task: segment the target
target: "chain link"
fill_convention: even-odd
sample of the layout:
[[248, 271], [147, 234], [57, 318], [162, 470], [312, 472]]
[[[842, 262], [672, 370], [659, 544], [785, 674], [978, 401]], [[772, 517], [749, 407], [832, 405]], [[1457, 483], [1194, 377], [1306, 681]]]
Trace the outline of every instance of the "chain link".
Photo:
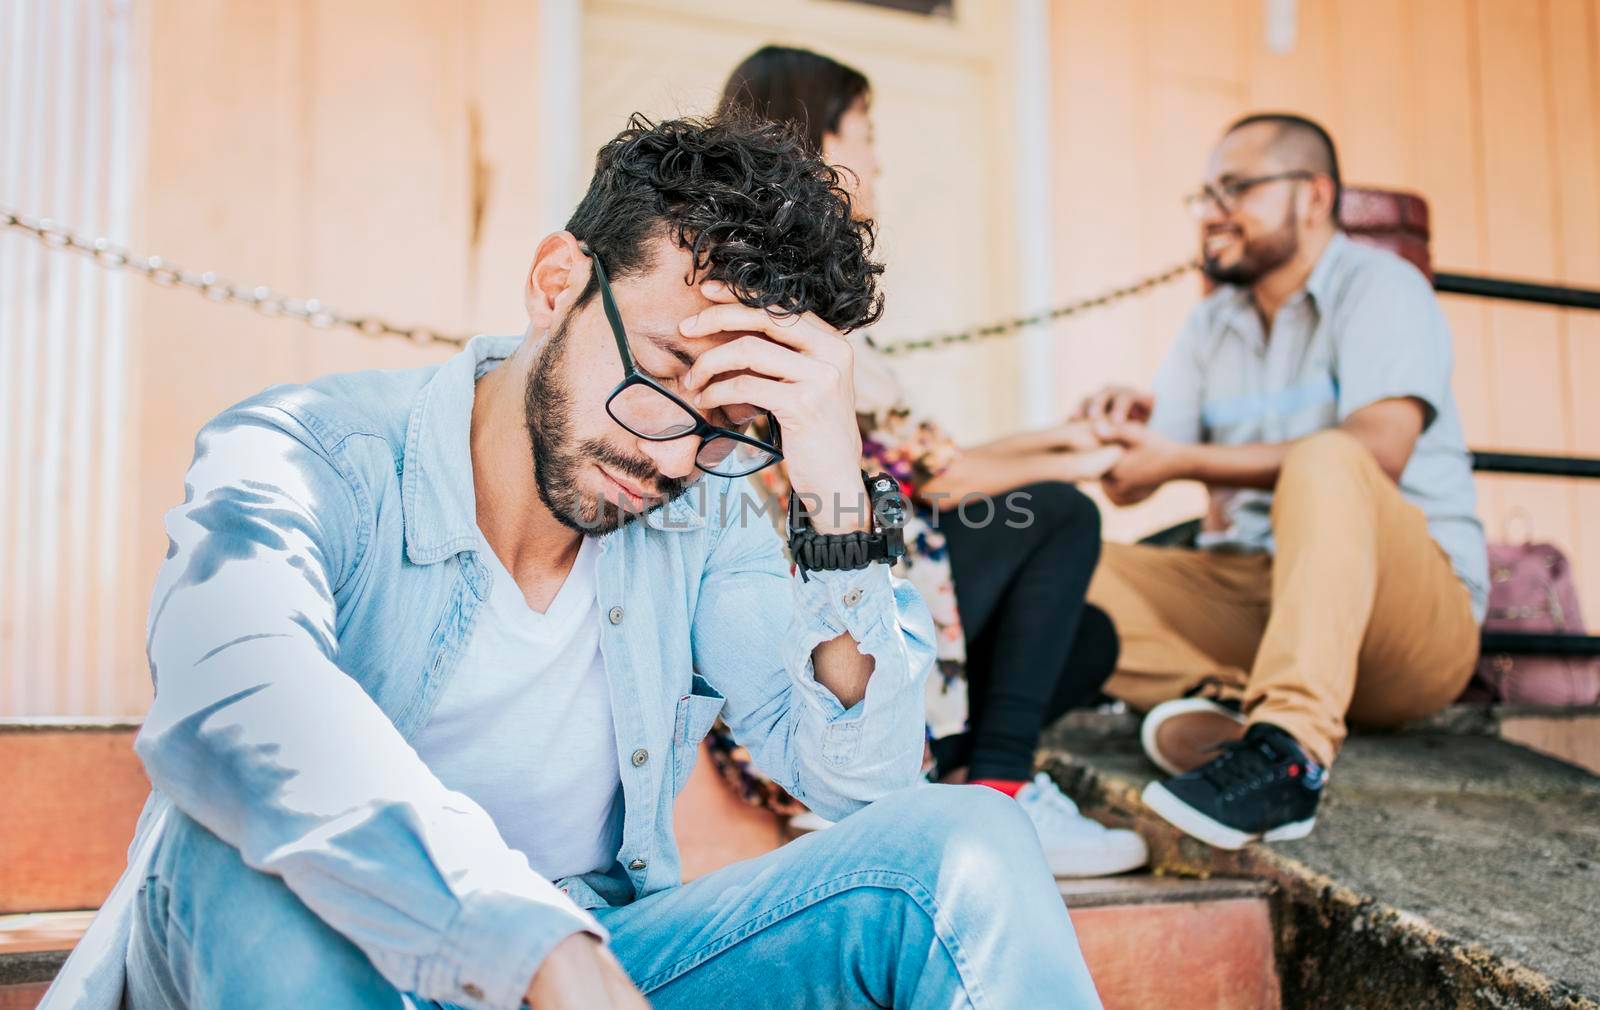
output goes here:
[[[373, 315], [346, 315], [317, 299], [292, 299], [265, 286], [238, 286], [211, 272], [191, 273], [157, 255], [140, 256], [103, 238], [88, 239], [48, 219], [31, 219], [0, 207], [0, 226], [30, 234], [48, 248], [80, 253], [107, 270], [129, 270], [162, 287], [190, 289], [212, 301], [244, 305], [267, 317], [296, 319], [318, 329], [347, 328], [369, 337], [398, 337], [420, 345], [463, 346], [468, 338], [422, 326], [398, 326]], [[868, 343], [888, 355], [901, 355], [1011, 335], [1021, 330], [1050, 324], [1072, 315], [1124, 301], [1171, 282], [1197, 268], [1197, 262], [1191, 260], [1102, 293], [1043, 311], [961, 331], [879, 345], [868, 338]]]
[[868, 343], [885, 355], [901, 355], [1012, 335], [1023, 329], [1050, 324], [1064, 318], [1124, 301], [1169, 283], [1198, 268], [1198, 261], [1191, 260], [1138, 279], [1128, 284], [1036, 313], [1020, 316], [979, 327], [928, 337], [883, 344], [879, 344], [868, 338]]
[[80, 253], [108, 270], [129, 270], [164, 288], [187, 288], [214, 302], [244, 305], [267, 317], [296, 319], [318, 329], [347, 328], [371, 337], [399, 337], [420, 345], [441, 344], [456, 347], [464, 345], [467, 338], [421, 326], [399, 326], [371, 315], [348, 315], [316, 299], [294, 299], [265, 286], [249, 286], [232, 283], [211, 272], [191, 272], [156, 255], [140, 256], [103, 238], [88, 239], [48, 219], [31, 219], [0, 207], [0, 228], [14, 229], [31, 235], [48, 248]]

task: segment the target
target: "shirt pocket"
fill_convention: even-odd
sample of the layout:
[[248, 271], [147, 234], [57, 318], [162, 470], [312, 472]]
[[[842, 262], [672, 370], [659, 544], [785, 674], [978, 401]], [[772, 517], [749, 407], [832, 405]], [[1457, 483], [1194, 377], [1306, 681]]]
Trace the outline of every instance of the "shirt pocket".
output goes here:
[[701, 741], [705, 738], [724, 706], [725, 698], [697, 673], [692, 678], [691, 693], [681, 698], [677, 705], [672, 749], [674, 778], [673, 795], [681, 792], [693, 767]]

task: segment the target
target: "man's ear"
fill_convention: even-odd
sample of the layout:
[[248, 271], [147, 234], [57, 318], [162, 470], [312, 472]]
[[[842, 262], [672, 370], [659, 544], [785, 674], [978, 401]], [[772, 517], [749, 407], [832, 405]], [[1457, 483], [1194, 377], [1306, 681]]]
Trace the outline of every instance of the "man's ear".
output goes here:
[[1308, 180], [1310, 184], [1303, 189], [1307, 194], [1305, 213], [1306, 218], [1315, 221], [1327, 220], [1336, 228], [1339, 222], [1333, 220], [1333, 205], [1335, 190], [1331, 177], [1324, 175], [1315, 175]]
[[548, 331], [570, 310], [588, 283], [591, 269], [589, 257], [583, 252], [577, 239], [569, 232], [561, 231], [547, 236], [539, 245], [525, 285], [525, 304], [534, 332]]

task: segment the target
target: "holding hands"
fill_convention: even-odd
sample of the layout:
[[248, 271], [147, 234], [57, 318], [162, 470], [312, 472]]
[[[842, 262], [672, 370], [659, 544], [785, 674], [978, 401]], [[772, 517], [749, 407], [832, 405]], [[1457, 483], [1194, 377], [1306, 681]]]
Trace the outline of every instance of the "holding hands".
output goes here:
[[1112, 503], [1121, 506], [1136, 504], [1150, 497], [1162, 484], [1183, 476], [1185, 446], [1147, 427], [1153, 412], [1154, 398], [1150, 392], [1119, 386], [1108, 386], [1086, 398], [1080, 408], [1077, 423], [1086, 424], [1099, 444], [1120, 448], [1120, 455], [1101, 477], [1103, 488]]
[[1106, 442], [1115, 441], [1120, 429], [1129, 424], [1145, 425], [1153, 414], [1154, 398], [1152, 393], [1130, 387], [1110, 385], [1085, 398], [1075, 417], [1087, 422], [1100, 440]]
[[946, 470], [920, 488], [926, 500], [955, 500], [970, 494], [998, 494], [1034, 481], [1082, 482], [1100, 480], [1112, 503], [1127, 506], [1146, 499], [1165, 482], [1179, 477], [1185, 448], [1147, 427], [1155, 403], [1152, 393], [1113, 385], [1086, 398], [1073, 418], [1051, 427], [1017, 434], [965, 450]]

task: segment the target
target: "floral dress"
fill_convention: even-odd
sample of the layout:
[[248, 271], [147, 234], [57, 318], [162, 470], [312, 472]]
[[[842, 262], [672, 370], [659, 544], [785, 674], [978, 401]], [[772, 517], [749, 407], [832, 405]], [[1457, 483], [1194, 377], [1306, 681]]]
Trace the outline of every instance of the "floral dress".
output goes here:
[[[887, 472], [899, 482], [902, 493], [913, 504], [904, 529], [906, 554], [894, 567], [894, 574], [907, 580], [916, 588], [930, 610], [936, 630], [936, 669], [928, 679], [925, 700], [928, 739], [932, 740], [966, 730], [968, 719], [967, 685], [964, 673], [965, 646], [945, 539], [931, 521], [931, 512], [918, 496], [921, 489], [948, 467], [961, 450], [933, 420], [919, 417], [905, 403], [900, 387], [886, 361], [864, 336], [853, 336], [856, 353], [856, 386], [863, 451], [862, 468], [870, 472]], [[738, 745], [720, 719], [707, 739], [715, 767], [742, 799], [786, 816], [806, 808], [753, 765], [748, 750]], [[754, 478], [775, 504], [786, 503], [790, 489], [782, 467], [769, 467]], [[786, 516], [785, 508], [773, 508], [771, 515]]]

